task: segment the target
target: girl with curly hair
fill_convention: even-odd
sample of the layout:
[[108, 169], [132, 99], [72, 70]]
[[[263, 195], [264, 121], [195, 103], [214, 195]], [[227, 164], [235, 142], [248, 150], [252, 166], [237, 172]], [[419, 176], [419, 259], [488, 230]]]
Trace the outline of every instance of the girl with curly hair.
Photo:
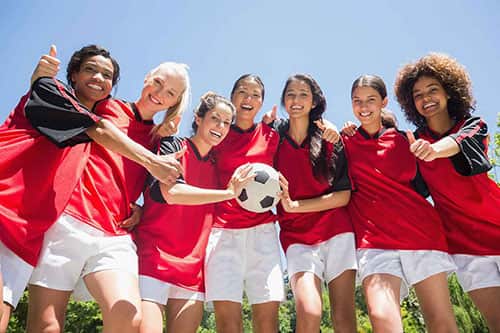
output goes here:
[[309, 74], [295, 74], [288, 79], [282, 93], [281, 101], [289, 117], [289, 127], [280, 144], [275, 159], [275, 166], [283, 175], [282, 181], [283, 197], [278, 212], [281, 244], [286, 254], [287, 268], [294, 297], [297, 316], [296, 332], [318, 332], [320, 328], [322, 299], [321, 294], [322, 283], [326, 282], [329, 293], [331, 307], [331, 317], [335, 331], [348, 332], [356, 332], [356, 322], [354, 298], [355, 277], [357, 266], [354, 232], [346, 207], [351, 196], [351, 184], [347, 169], [344, 147], [341, 141], [333, 144], [323, 140], [321, 130], [316, 123], [326, 110], [326, 100], [320, 86]]
[[487, 172], [491, 167], [487, 154], [487, 125], [481, 118], [472, 116], [475, 104], [472, 94], [470, 78], [464, 67], [448, 55], [431, 53], [410, 64], [405, 65], [398, 74], [395, 85], [396, 96], [408, 120], [417, 126], [415, 133], [407, 133], [411, 143], [410, 150], [417, 157], [420, 170], [435, 204], [436, 209], [444, 222], [449, 249], [457, 266], [457, 277], [464, 290], [468, 292], [474, 302], [485, 318], [491, 332], [500, 332], [500, 241], [500, 188], [488, 177]]

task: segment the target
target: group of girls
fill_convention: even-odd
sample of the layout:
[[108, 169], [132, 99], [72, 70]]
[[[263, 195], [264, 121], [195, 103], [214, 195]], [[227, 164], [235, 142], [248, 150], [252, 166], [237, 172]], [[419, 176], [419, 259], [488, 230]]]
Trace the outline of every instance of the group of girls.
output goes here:
[[[362, 75], [351, 86], [352, 111], [361, 126], [346, 128], [341, 137], [322, 117], [327, 103], [319, 84], [310, 75], [298, 74], [287, 79], [280, 101], [289, 116], [286, 121], [274, 120], [275, 109], [262, 123], [254, 121], [264, 102], [264, 84], [257, 75], [246, 74], [235, 82], [229, 99], [208, 91], [194, 110], [193, 133], [189, 138], [171, 137], [187, 104], [190, 88], [186, 65], [165, 62], [146, 75], [139, 99], [133, 104], [108, 97], [119, 76], [119, 66], [106, 50], [91, 44], [74, 53], [66, 70], [69, 87], [54, 79], [60, 67], [54, 49], [42, 57], [34, 73], [31, 88], [0, 129], [0, 150], [6, 158], [0, 165], [0, 242], [0, 264], [3, 299], [1, 330], [5, 330], [9, 315], [29, 281], [28, 332], [62, 332], [66, 306], [72, 291], [84, 285], [102, 309], [105, 332], [161, 332], [165, 315], [168, 332], [195, 332], [201, 322], [204, 301], [213, 302], [218, 332], [240, 332], [243, 328], [241, 303], [244, 291], [251, 305], [254, 332], [278, 332], [278, 305], [285, 299], [279, 244], [284, 250], [297, 312], [296, 332], [317, 332], [320, 328], [322, 283], [326, 283], [330, 297], [332, 322], [336, 332], [356, 332], [354, 292], [356, 273], [360, 276], [374, 332], [402, 332], [399, 302], [414, 285], [429, 332], [458, 332], [447, 289], [447, 274], [456, 270], [460, 283], [484, 315], [491, 332], [500, 332], [500, 247], [495, 241], [500, 230], [500, 189], [486, 174], [489, 167], [486, 151], [487, 129], [482, 119], [470, 116], [474, 106], [468, 74], [452, 57], [433, 53], [403, 67], [396, 81], [396, 95], [408, 120], [417, 126], [415, 133], [401, 133], [383, 111], [388, 102], [385, 84], [378, 76]], [[272, 164], [281, 172], [282, 200], [276, 217], [271, 212], [253, 213], [242, 209], [234, 199], [253, 176], [248, 162]], [[143, 214], [133, 204], [145, 187]], [[153, 125], [153, 115], [166, 109], [164, 123]], [[431, 193], [434, 207], [424, 197]], [[274, 222], [280, 223], [279, 241]]]

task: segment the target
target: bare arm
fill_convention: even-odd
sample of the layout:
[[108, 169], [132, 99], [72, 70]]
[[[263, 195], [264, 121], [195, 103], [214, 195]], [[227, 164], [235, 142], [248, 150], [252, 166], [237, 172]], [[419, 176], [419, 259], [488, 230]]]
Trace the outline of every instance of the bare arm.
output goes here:
[[323, 211], [325, 210], [342, 207], [346, 206], [350, 200], [351, 192], [349, 189], [344, 191], [334, 192], [330, 193], [314, 198], [302, 200], [283, 200], [282, 204], [285, 210], [286, 211], [292, 213], [302, 213]]
[[227, 189], [223, 190], [211, 189], [206, 189], [193, 186], [183, 183], [177, 183], [169, 189], [165, 184], [160, 184], [160, 188], [163, 198], [170, 204], [195, 205], [220, 202], [223, 201], [236, 198], [240, 193], [242, 189], [251, 179], [255, 177], [255, 174], [250, 173], [251, 168], [248, 163], [236, 169], [228, 185]]
[[185, 151], [181, 151], [174, 154], [159, 156], [154, 154], [144, 147], [131, 139], [108, 120], [102, 119], [93, 126], [86, 130], [87, 135], [95, 142], [110, 150], [127, 158], [139, 164], [144, 167], [156, 178], [163, 183], [172, 186], [177, 178], [182, 172], [182, 168], [180, 164], [176, 159], [180, 157]]

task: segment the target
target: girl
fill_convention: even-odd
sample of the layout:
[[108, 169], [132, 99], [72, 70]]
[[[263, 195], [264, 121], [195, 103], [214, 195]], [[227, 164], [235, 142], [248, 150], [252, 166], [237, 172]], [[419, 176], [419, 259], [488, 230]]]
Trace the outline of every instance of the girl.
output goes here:
[[[333, 145], [321, 140], [321, 130], [315, 125], [315, 121], [320, 119], [326, 108], [326, 100], [317, 82], [310, 75], [296, 74], [288, 79], [282, 93], [281, 102], [289, 116], [289, 129], [279, 146], [275, 162], [276, 167], [289, 182], [283, 179], [281, 184], [285, 194], [282, 200], [282, 208], [278, 208], [280, 227], [280, 240], [287, 257], [287, 267], [295, 300], [297, 317], [296, 332], [319, 332], [322, 306], [321, 297], [321, 284], [324, 279], [328, 285], [331, 307], [331, 314], [334, 330], [341, 332], [356, 332], [356, 321], [354, 299], [355, 271], [357, 267], [353, 229], [347, 211], [344, 207], [349, 202], [351, 186], [342, 142]], [[288, 190], [293, 198], [298, 200], [292, 201], [287, 194]]]
[[414, 286], [420, 303], [428, 332], [458, 332], [451, 306], [447, 284], [447, 273], [454, 269], [454, 265], [447, 252], [447, 245], [441, 220], [431, 205], [415, 191], [412, 185], [417, 175], [416, 159], [408, 150], [409, 145], [405, 136], [393, 128], [382, 127], [381, 109], [386, 107], [388, 100], [384, 82], [378, 76], [364, 75], [353, 82], [351, 93], [353, 112], [362, 125], [353, 137], [343, 136], [349, 162], [350, 172], [356, 188], [348, 207], [354, 227], [356, 236], [359, 271], [367, 303], [370, 319], [375, 332], [402, 332], [399, 301], [406, 296], [409, 286]]
[[[271, 212], [255, 213], [243, 210], [234, 199], [217, 204], [214, 225], [210, 234], [206, 258], [206, 301], [213, 301], [215, 309], [217, 332], [238, 332], [243, 330], [241, 311], [241, 306], [244, 288], [252, 308], [253, 327], [255, 332], [277, 332], [279, 302], [284, 299], [283, 275], [281, 267], [279, 245], [274, 224], [275, 217]], [[271, 127], [263, 123], [254, 124], [254, 118], [262, 106], [264, 95], [264, 86], [260, 78], [255, 75], [247, 74], [242, 76], [235, 82], [231, 94], [231, 100], [236, 109], [236, 119], [224, 141], [214, 149], [218, 181], [220, 185], [227, 184], [236, 168], [245, 163], [259, 162], [273, 166], [273, 160], [279, 141], [279, 134]]]
[[[142, 189], [145, 173], [141, 166], [123, 158], [119, 154], [148, 166], [156, 164], [160, 160], [148, 151], [152, 143], [151, 133], [154, 128], [151, 120], [154, 114], [167, 108], [173, 114], [182, 111], [187, 101], [189, 83], [185, 66], [173, 63], [164, 63], [147, 75], [141, 97], [136, 103], [130, 104], [110, 99], [95, 105], [95, 113], [104, 118], [86, 132], [95, 142], [87, 144], [87, 151], [81, 158], [85, 160], [78, 178], [70, 192], [57, 222], [46, 232], [41, 257], [30, 281], [30, 298], [28, 318], [28, 331], [62, 331], [66, 303], [78, 279], [83, 276], [87, 288], [100, 305], [106, 330], [137, 331], [140, 320], [140, 301], [137, 282], [137, 265], [131, 264], [137, 261], [133, 242], [127, 232], [121, 228], [120, 221], [129, 214], [129, 203], [135, 201]], [[109, 91], [112, 74], [112, 62], [99, 55], [86, 57], [76, 52], [74, 59], [79, 66], [70, 61], [68, 75], [79, 98], [90, 108], [103, 91]], [[50, 137], [51, 131], [46, 131], [42, 124], [44, 113], [40, 112], [31, 118], [40, 125], [36, 128]], [[41, 85], [53, 79], [39, 79], [34, 86]], [[97, 143], [101, 142], [118, 153], [113, 153]], [[55, 113], [49, 113], [46, 117], [56, 117]], [[36, 95], [43, 97], [43, 90]], [[148, 169], [155, 170], [159, 165]]]
[[139, 261], [140, 287], [142, 299], [143, 318], [141, 332], [162, 332], [163, 323], [162, 314], [166, 312], [168, 332], [196, 332], [201, 321], [203, 312], [204, 288], [203, 266], [208, 238], [212, 224], [213, 207], [212, 203], [235, 198], [241, 191], [242, 186], [252, 177], [249, 166], [237, 169], [228, 184], [226, 190], [214, 190], [218, 187], [214, 162], [211, 150], [226, 137], [233, 119], [234, 107], [227, 99], [210, 92], [202, 97], [199, 105], [195, 110], [195, 118], [192, 124], [194, 135], [188, 139], [172, 137], [162, 139], [159, 150], [160, 154], [171, 154], [185, 147], [188, 149], [181, 159], [184, 170], [184, 177], [178, 179], [176, 185], [169, 189], [155, 180], [145, 193], [144, 217], [135, 230]]
[[[91, 137], [100, 144], [112, 149], [119, 149], [125, 154], [164, 179], [177, 175], [179, 166], [172, 158], [168, 161], [160, 159], [143, 147], [134, 143], [114, 127], [109, 121], [89, 112], [97, 101], [107, 97], [119, 77], [119, 66], [106, 49], [93, 45], [89, 45], [76, 52], [71, 59], [68, 76], [77, 76], [71, 82], [83, 83], [76, 88], [76, 97], [72, 89], [53, 79], [40, 79], [41, 76], [52, 76], [57, 73], [59, 65], [54, 45], [48, 55], [42, 57], [32, 77], [32, 89], [20, 102], [0, 129], [0, 150], [2, 154], [1, 173], [1, 183], [7, 185], [0, 192], [0, 223], [2, 227], [0, 250], [0, 264], [4, 282], [4, 302], [11, 304], [4, 306], [1, 329], [6, 329], [11, 308], [16, 305], [25, 287], [40, 252], [44, 233], [60, 215], [85, 167], [89, 153], [89, 142]], [[97, 132], [111, 135], [111, 140], [105, 140], [108, 136], [96, 136]], [[161, 165], [170, 171], [163, 171]], [[76, 98], [81, 98], [83, 104]], [[125, 221], [126, 226], [131, 221]]]
[[397, 99], [405, 113], [407, 119], [417, 127], [415, 134], [409, 133], [411, 145], [410, 150], [417, 157], [419, 167], [428, 186], [437, 210], [444, 222], [449, 249], [457, 266], [457, 277], [464, 290], [468, 292], [474, 302], [485, 318], [491, 332], [500, 332], [500, 245], [498, 241], [500, 236], [500, 188], [488, 177], [487, 172], [491, 167], [487, 154], [487, 127], [483, 120], [471, 115], [475, 105], [469, 77], [463, 66], [454, 59], [446, 55], [432, 53], [402, 68], [397, 77], [395, 88]]

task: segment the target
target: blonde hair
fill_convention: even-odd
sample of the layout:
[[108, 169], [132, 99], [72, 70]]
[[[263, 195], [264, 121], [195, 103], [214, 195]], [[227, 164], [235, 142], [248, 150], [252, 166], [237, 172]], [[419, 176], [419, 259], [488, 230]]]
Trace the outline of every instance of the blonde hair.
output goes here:
[[174, 73], [180, 76], [183, 80], [185, 85], [184, 89], [179, 98], [178, 102], [173, 106], [167, 109], [164, 118], [161, 123], [157, 124], [152, 131], [153, 136], [157, 136], [161, 135], [158, 133], [162, 126], [167, 125], [171, 121], [178, 117], [181, 117], [185, 110], [187, 109], [190, 102], [191, 93], [191, 89], [189, 76], [188, 71], [189, 68], [187, 64], [172, 62], [164, 62], [159, 65], [155, 68], [150, 71], [146, 76], [147, 78], [153, 75], [162, 70], [169, 71]]

